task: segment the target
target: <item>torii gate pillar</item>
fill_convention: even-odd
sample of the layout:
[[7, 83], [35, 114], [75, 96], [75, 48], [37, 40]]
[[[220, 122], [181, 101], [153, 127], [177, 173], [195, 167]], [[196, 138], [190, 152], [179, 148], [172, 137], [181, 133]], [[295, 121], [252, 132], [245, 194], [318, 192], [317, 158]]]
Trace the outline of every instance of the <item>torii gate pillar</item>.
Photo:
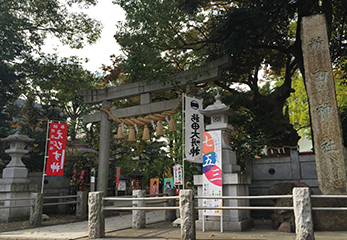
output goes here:
[[[111, 124], [109, 120], [109, 117], [107, 113], [103, 111], [101, 111], [100, 116], [100, 134], [99, 157], [98, 172], [97, 191], [102, 191], [106, 194], [104, 195], [107, 196], [108, 190], [108, 181], [109, 169], [110, 147], [110, 136]], [[105, 99], [102, 103], [102, 107], [107, 107], [111, 106], [111, 102], [106, 100]]]

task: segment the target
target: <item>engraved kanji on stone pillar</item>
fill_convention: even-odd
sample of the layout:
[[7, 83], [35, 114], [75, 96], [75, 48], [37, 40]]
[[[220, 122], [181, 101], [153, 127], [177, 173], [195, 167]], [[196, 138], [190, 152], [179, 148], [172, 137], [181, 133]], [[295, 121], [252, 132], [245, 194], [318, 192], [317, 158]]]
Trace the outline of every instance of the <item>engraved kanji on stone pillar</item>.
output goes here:
[[319, 186], [323, 194], [341, 194], [346, 192], [346, 175], [345, 158], [341, 126], [338, 116], [337, 102], [329, 50], [326, 23], [324, 15], [315, 15], [304, 17], [302, 21], [302, 30], [301, 35], [305, 74], [307, 92], [309, 99], [312, 127], [315, 145], [315, 154], [318, 178]]

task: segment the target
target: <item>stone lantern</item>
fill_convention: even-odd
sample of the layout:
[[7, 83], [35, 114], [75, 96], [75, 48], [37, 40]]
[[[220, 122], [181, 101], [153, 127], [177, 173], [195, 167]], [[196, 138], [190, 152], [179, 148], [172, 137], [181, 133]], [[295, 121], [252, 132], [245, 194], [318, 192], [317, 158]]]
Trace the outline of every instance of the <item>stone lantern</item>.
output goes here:
[[230, 109], [230, 107], [221, 102], [221, 98], [218, 93], [215, 98], [216, 100], [214, 104], [207, 107], [203, 110], [199, 111], [205, 116], [211, 118], [211, 124], [205, 127], [207, 131], [222, 130], [222, 152], [223, 164], [222, 168], [224, 173], [239, 172], [241, 167], [237, 165], [236, 158], [236, 154], [232, 150], [230, 144], [230, 135], [234, 127], [228, 124], [228, 116], [234, 116], [236, 113]]
[[[214, 131], [221, 130], [221, 146], [222, 154], [221, 158], [222, 170], [222, 190], [223, 196], [249, 196], [248, 185], [250, 184], [250, 180], [245, 174], [241, 174], [240, 170], [240, 166], [237, 165], [237, 160], [236, 155], [232, 150], [230, 144], [230, 135], [233, 129], [231, 125], [228, 124], [228, 117], [237, 114], [227, 106], [221, 102], [221, 98], [218, 93], [215, 98], [216, 100], [214, 104], [207, 107], [203, 110], [199, 111], [205, 116], [211, 118], [211, 124], [206, 127], [206, 131]], [[249, 228], [254, 225], [253, 219], [250, 218], [250, 210], [223, 210], [222, 219], [223, 217], [223, 230], [228, 231], [241, 231]], [[200, 230], [204, 229], [208, 231], [218, 231], [221, 227], [221, 217], [208, 216], [204, 222], [203, 210], [199, 210], [199, 218], [196, 222], [196, 228]], [[249, 200], [229, 200], [225, 199], [223, 205], [235, 207], [238, 206], [249, 206]], [[198, 196], [203, 196], [203, 175], [194, 175], [194, 183], [198, 188]], [[198, 205], [203, 206], [203, 199], [198, 199]], [[203, 229], [203, 224], [205, 225]]]
[[10, 148], [4, 151], [12, 157], [10, 162], [3, 171], [2, 179], [2, 183], [29, 183], [28, 174], [28, 170], [23, 163], [21, 158], [30, 151], [26, 147], [26, 143], [34, 142], [34, 140], [25, 135], [20, 134], [18, 129], [16, 133], [5, 138], [1, 138], [0, 140], [4, 142], [10, 142]]
[[[34, 140], [25, 135], [20, 134], [18, 129], [16, 133], [5, 138], [0, 138], [1, 141], [10, 143], [10, 148], [4, 151], [11, 156], [11, 160], [9, 164], [3, 169], [2, 178], [0, 178], [0, 199], [18, 199], [29, 198], [32, 192], [37, 191], [37, 185], [29, 182], [28, 174], [28, 170], [23, 163], [21, 158], [30, 151], [26, 147], [26, 143], [33, 142]], [[9, 201], [3, 200], [5, 201], [0, 201], [0, 204], [8, 208], [0, 209], [0, 222], [19, 221], [17, 220], [28, 219], [30, 214], [30, 200], [15, 200]], [[15, 206], [29, 206], [27, 207], [20, 207], [16, 208]]]

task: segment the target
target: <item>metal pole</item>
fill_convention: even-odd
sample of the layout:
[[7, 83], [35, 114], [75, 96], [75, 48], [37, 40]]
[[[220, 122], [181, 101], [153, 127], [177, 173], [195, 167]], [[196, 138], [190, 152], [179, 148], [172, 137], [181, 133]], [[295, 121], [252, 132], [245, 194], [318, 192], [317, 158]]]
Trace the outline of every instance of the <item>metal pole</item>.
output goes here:
[[47, 152], [49, 137], [49, 124], [52, 122], [49, 120], [47, 120], [47, 126], [46, 139], [45, 154], [44, 159], [43, 174], [42, 178], [41, 193], [43, 193], [44, 183], [44, 179], [46, 174], [46, 170], [47, 156]]
[[184, 164], [185, 156], [185, 127], [186, 129], [185, 122], [185, 95], [183, 92], [182, 96], [183, 100], [182, 98], [182, 135], [181, 133], [182, 137], [182, 173], [183, 187], [181, 188], [185, 189], [185, 170]]

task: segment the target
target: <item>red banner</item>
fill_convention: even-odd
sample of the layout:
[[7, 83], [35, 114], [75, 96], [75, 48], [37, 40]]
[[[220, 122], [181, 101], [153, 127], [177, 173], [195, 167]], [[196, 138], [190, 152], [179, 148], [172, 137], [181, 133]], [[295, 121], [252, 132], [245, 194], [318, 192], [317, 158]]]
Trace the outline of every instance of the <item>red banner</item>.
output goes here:
[[46, 166], [46, 175], [49, 176], [63, 176], [64, 170], [65, 153], [66, 147], [67, 129], [67, 125], [66, 123], [62, 123], [52, 122], [50, 126], [49, 141], [48, 152], [48, 156]]
[[120, 174], [121, 168], [119, 167], [117, 167], [116, 180], [116, 188], [118, 191], [119, 182], [120, 178]]

